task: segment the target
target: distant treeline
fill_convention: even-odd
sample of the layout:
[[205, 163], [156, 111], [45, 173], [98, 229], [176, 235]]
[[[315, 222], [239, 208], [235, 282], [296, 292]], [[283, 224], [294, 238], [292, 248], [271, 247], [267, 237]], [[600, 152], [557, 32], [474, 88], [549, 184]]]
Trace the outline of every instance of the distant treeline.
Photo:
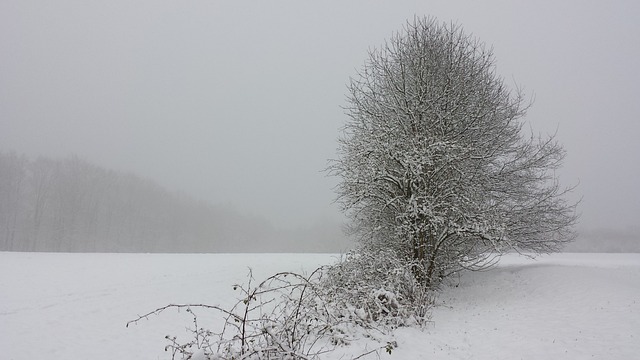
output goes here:
[[226, 207], [215, 206], [166, 190], [153, 182], [131, 174], [106, 170], [75, 157], [59, 160], [40, 158], [32, 160], [14, 153], [0, 153], [0, 250], [21, 251], [88, 252], [219, 252], [338, 251], [344, 248], [344, 236], [330, 227], [298, 232], [276, 230], [262, 218], [244, 216]]
[[617, 229], [595, 229], [579, 231], [577, 239], [572, 243], [568, 244], [564, 250], [566, 252], [587, 252], [610, 253], [640, 253], [640, 228]]

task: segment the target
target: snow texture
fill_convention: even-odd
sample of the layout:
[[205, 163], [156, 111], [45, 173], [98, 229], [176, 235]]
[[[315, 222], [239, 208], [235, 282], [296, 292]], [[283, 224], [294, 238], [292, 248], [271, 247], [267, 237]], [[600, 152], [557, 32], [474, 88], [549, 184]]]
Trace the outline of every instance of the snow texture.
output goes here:
[[[245, 281], [249, 266], [258, 280], [279, 271], [310, 271], [321, 265], [337, 261], [335, 256], [314, 254], [218, 254], [213, 255], [85, 254], [6, 253], [0, 253], [0, 359], [170, 359], [170, 354], [164, 352], [165, 335], [185, 336], [191, 319], [188, 314], [169, 311], [125, 329], [125, 323], [141, 314], [170, 303], [206, 303], [226, 306], [235, 300], [232, 284]], [[640, 254], [558, 254], [534, 260], [513, 255], [506, 256], [497, 267], [488, 271], [464, 274], [442, 292], [432, 314], [432, 322], [425, 329], [401, 328], [394, 333], [398, 347], [389, 355], [382, 351], [380, 358], [394, 359], [636, 359], [640, 353]], [[359, 354], [380, 345], [362, 340], [327, 355], [325, 359], [336, 359], [345, 354]], [[203, 317], [199, 326], [206, 326], [207, 319]]]

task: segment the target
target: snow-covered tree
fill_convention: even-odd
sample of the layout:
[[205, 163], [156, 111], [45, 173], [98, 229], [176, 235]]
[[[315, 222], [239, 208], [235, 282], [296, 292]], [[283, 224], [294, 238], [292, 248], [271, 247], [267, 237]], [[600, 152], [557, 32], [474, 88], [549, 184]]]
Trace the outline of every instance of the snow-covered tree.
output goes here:
[[350, 80], [347, 110], [348, 119], [343, 135], [339, 140], [338, 158], [332, 161], [329, 171], [342, 179], [337, 188], [339, 201], [351, 219], [354, 231], [365, 246], [393, 251], [414, 264], [415, 276], [426, 286], [433, 286], [442, 278], [461, 269], [486, 266], [496, 254], [511, 250], [539, 253], [554, 251], [573, 238], [572, 226], [576, 221], [575, 204], [564, 199], [568, 189], [560, 187], [555, 171], [561, 164], [565, 152], [552, 136], [543, 137], [525, 133], [523, 119], [527, 106], [520, 91], [511, 92], [496, 73], [493, 52], [481, 42], [463, 32], [460, 26], [438, 22], [431, 18], [415, 18], [380, 48], [370, 51], [370, 57], [359, 74]]

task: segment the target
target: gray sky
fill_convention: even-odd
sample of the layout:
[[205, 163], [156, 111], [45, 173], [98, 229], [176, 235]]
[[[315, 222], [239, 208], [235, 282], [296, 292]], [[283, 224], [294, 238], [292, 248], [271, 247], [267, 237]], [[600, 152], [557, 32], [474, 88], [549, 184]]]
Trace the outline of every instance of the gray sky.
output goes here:
[[583, 196], [581, 228], [627, 228], [635, 226], [640, 211], [640, 146], [637, 140], [640, 120], [640, 4], [636, 1], [475, 1], [461, 2], [439, 1], [160, 1], [56, 1], [2, 0], [0, 10], [0, 151], [62, 157], [74, 154], [101, 166], [132, 172], [154, 179], [164, 186], [216, 203], [232, 203], [237, 209], [268, 218], [274, 225], [286, 227], [312, 224], [321, 219], [341, 219], [331, 187], [336, 183], [322, 172], [328, 158], [334, 157], [339, 128], [345, 120], [342, 109], [347, 80], [366, 61], [368, 48], [378, 46], [415, 14], [436, 16], [439, 20], [456, 22], [494, 48], [499, 73], [536, 98], [527, 118], [535, 132], [555, 133], [568, 152], [561, 176], [565, 185], [581, 182], [575, 197]]

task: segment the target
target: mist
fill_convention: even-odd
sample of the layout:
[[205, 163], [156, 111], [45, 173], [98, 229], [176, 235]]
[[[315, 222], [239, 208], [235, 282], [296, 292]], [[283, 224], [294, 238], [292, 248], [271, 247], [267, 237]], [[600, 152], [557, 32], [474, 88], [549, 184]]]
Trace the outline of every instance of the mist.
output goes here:
[[[554, 133], [568, 152], [560, 176], [564, 186], [578, 185], [571, 200], [582, 199], [578, 244], [597, 243], [592, 237], [615, 236], [635, 246], [640, 240], [636, 219], [640, 211], [638, 122], [640, 115], [640, 70], [635, 62], [640, 54], [640, 5], [635, 2], [597, 3], [543, 1], [525, 4], [495, 1], [443, 3], [363, 1], [310, 3], [291, 1], [266, 2], [160, 1], [87, 3], [82, 1], [33, 1], [0, 3], [0, 151], [5, 156], [12, 153], [30, 163], [41, 157], [63, 162], [75, 156], [89, 166], [120, 174], [131, 174], [154, 183], [171, 197], [177, 194], [238, 217], [237, 231], [259, 224], [245, 235], [255, 244], [265, 240], [301, 244], [300, 249], [334, 250], [343, 239], [340, 231], [346, 219], [334, 203], [336, 180], [323, 171], [334, 154], [345, 117], [342, 108], [347, 83], [365, 61], [369, 49], [380, 45], [414, 15], [432, 15], [443, 21], [454, 21], [494, 48], [498, 71], [514, 89], [521, 86], [533, 102], [527, 118], [534, 133]], [[313, 248], [323, 241], [334, 245]], [[274, 245], [276, 250], [290, 245]]]
[[128, 173], [117, 172], [101, 168], [75, 157], [57, 160], [41, 157], [33, 160], [12, 153], [0, 155], [0, 250], [50, 252], [162, 252], [167, 253], [196, 252], [322, 252], [337, 253], [346, 251], [350, 243], [331, 223], [319, 221], [313, 228], [295, 229], [277, 229], [262, 217], [241, 214], [229, 205], [212, 205], [163, 188], [153, 181]]

